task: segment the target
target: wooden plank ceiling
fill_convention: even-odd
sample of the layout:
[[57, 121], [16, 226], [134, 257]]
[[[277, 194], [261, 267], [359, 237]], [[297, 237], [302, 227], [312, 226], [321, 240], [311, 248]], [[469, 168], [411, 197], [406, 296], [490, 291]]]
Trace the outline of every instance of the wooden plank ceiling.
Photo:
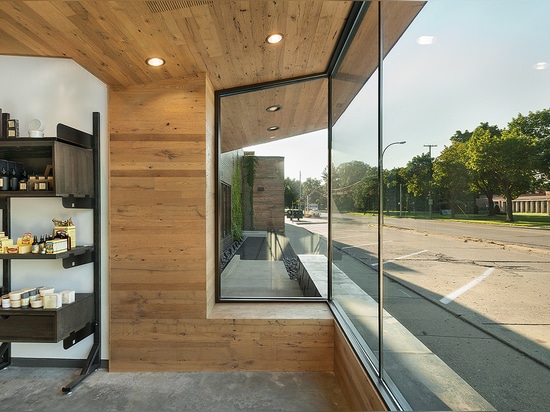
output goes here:
[[[240, 1], [217, 0], [213, 1], [65, 0], [32, 1], [0, 1], [0, 55], [59, 57], [72, 59], [113, 89], [174, 78], [189, 78], [207, 72], [215, 90], [219, 91], [325, 73], [352, 8], [353, 1], [296, 1], [262, 0]], [[228, 97], [222, 112], [224, 150], [233, 150], [277, 138], [283, 138], [326, 127], [327, 81], [318, 80]], [[419, 10], [415, 2], [392, 2], [409, 11], [392, 28], [397, 39]], [[147, 67], [145, 60], [152, 56], [164, 57], [166, 64], [158, 68]], [[284, 34], [284, 41], [277, 45], [266, 44], [266, 37], [275, 31]], [[267, 113], [264, 108], [276, 103], [284, 109], [278, 113]], [[277, 136], [266, 131], [275, 121], [280, 122]]]

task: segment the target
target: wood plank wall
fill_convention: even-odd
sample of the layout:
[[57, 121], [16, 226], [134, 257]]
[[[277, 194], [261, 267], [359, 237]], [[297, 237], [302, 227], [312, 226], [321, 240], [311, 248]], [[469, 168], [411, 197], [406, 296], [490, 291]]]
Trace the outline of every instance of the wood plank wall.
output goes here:
[[308, 304], [215, 304], [215, 281], [214, 146], [213, 93], [211, 84], [203, 75], [193, 78], [158, 82], [151, 84], [110, 90], [109, 112], [110, 132], [109, 188], [110, 330], [109, 366], [111, 371], [217, 371], [240, 370], [290, 371], [334, 371], [334, 321], [326, 303]]
[[379, 394], [375, 386], [359, 361], [352, 348], [340, 327], [336, 324], [335, 329], [335, 374], [349, 407], [353, 411], [384, 411], [388, 410], [387, 406]]

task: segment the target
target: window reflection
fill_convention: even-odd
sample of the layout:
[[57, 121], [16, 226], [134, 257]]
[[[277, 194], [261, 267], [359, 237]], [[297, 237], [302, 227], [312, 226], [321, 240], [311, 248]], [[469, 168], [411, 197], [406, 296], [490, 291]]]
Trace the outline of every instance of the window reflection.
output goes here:
[[[279, 140], [268, 127], [293, 124], [292, 119], [262, 124], [262, 133], [245, 129], [247, 107], [265, 111], [270, 105], [253, 101], [268, 96], [264, 90], [235, 101], [233, 95], [222, 99], [220, 174], [225, 214], [230, 210], [232, 222], [241, 210], [243, 238], [254, 238], [255, 245], [237, 242], [238, 258], [228, 257], [227, 262], [249, 261], [235, 272], [222, 265], [221, 298], [326, 298], [331, 291], [333, 310], [347, 318], [346, 323], [375, 366], [375, 378], [392, 391], [393, 399], [402, 409], [429, 410], [539, 409], [550, 402], [544, 383], [549, 379], [550, 352], [546, 303], [550, 298], [549, 276], [550, 178], [550, 117], [548, 63], [542, 60], [550, 30], [544, 19], [550, 11], [550, 2], [533, 0], [519, 7], [516, 1], [381, 2], [381, 15], [378, 2], [364, 3], [362, 19], [331, 76], [330, 170], [324, 155], [314, 156], [314, 149], [328, 146], [326, 132], [315, 142], [303, 147], [298, 141], [312, 131], [325, 130], [326, 113], [319, 114], [319, 122], [285, 140], [285, 148], [298, 148], [302, 169], [308, 159], [317, 159], [321, 168], [316, 176], [289, 174], [290, 156], [265, 143]], [[270, 163], [280, 194], [275, 201], [261, 202], [270, 186], [264, 181], [247, 184], [245, 177], [254, 163], [260, 168]], [[378, 67], [378, 18], [382, 20], [384, 64]], [[292, 93], [300, 101], [299, 87], [328, 87], [325, 78], [301, 84]], [[267, 277], [252, 285], [250, 277], [260, 262]], [[288, 210], [306, 211], [315, 203], [320, 217], [288, 214]], [[232, 242], [222, 217], [222, 255]], [[285, 282], [299, 287], [279, 293], [274, 286]], [[263, 215], [271, 209], [271, 228]], [[327, 108], [326, 99], [310, 106]], [[327, 274], [330, 267], [332, 290], [328, 290]], [[288, 113], [285, 106], [268, 114]], [[330, 204], [330, 232], [325, 212]], [[379, 153], [383, 153], [383, 170], [379, 170]], [[284, 282], [274, 274], [280, 267]]]
[[[231, 211], [232, 231], [220, 231], [220, 299], [326, 299], [328, 295], [327, 286], [326, 236], [319, 234], [328, 226], [326, 181], [327, 157], [327, 79], [315, 78], [260, 90], [221, 97], [219, 175], [220, 183], [231, 196], [221, 196], [219, 210]], [[300, 99], [301, 95], [318, 96], [318, 101], [313, 102]], [[251, 118], [260, 120], [247, 123], [248, 111]], [[307, 123], [297, 116], [307, 116]], [[318, 231], [309, 230], [316, 226]]]
[[[339, 71], [334, 76], [334, 107], [332, 179], [332, 237], [334, 276], [334, 303], [346, 312], [360, 338], [378, 361], [383, 350], [383, 380], [401, 396], [402, 407], [418, 410], [467, 409], [536, 409], [548, 403], [548, 395], [532, 390], [549, 377], [550, 346], [539, 336], [546, 335], [547, 311], [540, 311], [550, 294], [550, 284], [545, 280], [550, 269], [547, 253], [547, 231], [524, 230], [523, 225], [547, 227], [550, 223], [548, 211], [549, 189], [547, 145], [550, 106], [545, 92], [550, 84], [540, 57], [549, 33], [540, 16], [548, 12], [550, 4], [536, 0], [519, 8], [515, 1], [443, 2], [429, 1], [396, 44], [392, 44], [391, 27], [407, 11], [399, 8], [405, 5], [412, 13], [417, 6], [407, 2], [382, 2], [384, 53], [382, 101], [378, 99], [378, 73], [365, 65], [348, 63], [358, 56], [355, 48], [374, 61], [378, 43], [358, 32]], [[382, 178], [377, 178], [378, 128], [378, 103], [383, 114], [381, 147], [386, 148]], [[339, 104], [338, 95], [346, 82], [361, 85], [361, 90], [350, 104]], [[378, 339], [380, 288], [383, 292], [383, 339]], [[377, 24], [371, 5], [362, 24]], [[383, 261], [383, 284], [381, 289], [375, 271]], [[376, 237], [379, 212], [383, 215], [382, 237]], [[363, 76], [342, 69], [363, 67]], [[383, 238], [382, 255], [377, 256], [378, 240]], [[510, 48], [512, 44], [524, 45], [515, 54]], [[388, 147], [392, 142], [405, 141], [407, 145]], [[520, 22], [530, 22], [523, 29]], [[507, 189], [516, 187], [514, 195]]]

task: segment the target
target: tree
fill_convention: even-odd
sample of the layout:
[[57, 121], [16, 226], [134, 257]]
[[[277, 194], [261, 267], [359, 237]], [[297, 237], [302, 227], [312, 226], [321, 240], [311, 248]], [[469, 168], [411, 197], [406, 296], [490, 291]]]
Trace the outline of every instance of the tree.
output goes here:
[[354, 191], [356, 186], [360, 184], [371, 168], [372, 167], [360, 161], [352, 161], [350, 162], [343, 163], [336, 167], [333, 166], [332, 181], [332, 189], [335, 207], [342, 211], [356, 209], [356, 205], [357, 195]]
[[378, 181], [377, 168], [368, 166], [364, 176], [359, 183], [351, 187], [351, 194], [354, 204], [354, 209], [357, 211], [361, 211], [365, 213], [369, 210], [376, 210], [378, 207]]
[[302, 185], [302, 196], [306, 201], [306, 206], [312, 203], [315, 203], [319, 205], [326, 205], [326, 188], [320, 179], [308, 177]]
[[534, 162], [535, 169], [539, 175], [539, 185], [549, 187], [550, 185], [550, 108], [535, 112], [530, 112], [526, 117], [520, 114], [509, 122], [508, 127], [509, 130], [536, 139], [536, 148]]
[[407, 164], [403, 171], [403, 175], [405, 179], [408, 192], [412, 193], [415, 196], [427, 199], [429, 194], [432, 176], [432, 159], [429, 153], [424, 153], [424, 154], [413, 157]]
[[512, 200], [529, 190], [532, 180], [534, 167], [533, 162], [533, 156], [535, 152], [535, 139], [520, 133], [520, 130], [504, 130], [500, 135], [496, 135], [489, 129], [477, 127], [468, 142], [467, 153], [468, 158], [467, 163], [468, 168], [481, 175], [491, 176], [497, 182], [499, 189], [507, 201], [506, 215], [506, 221], [513, 221]]
[[[407, 195], [406, 194], [406, 182], [403, 176], [403, 168], [399, 167], [384, 172], [385, 198], [385, 209], [389, 211], [390, 208], [399, 209], [399, 203], [403, 201], [402, 196], [403, 194]], [[403, 191], [403, 186], [405, 189], [405, 194]]]
[[455, 141], [451, 146], [445, 147], [438, 158], [434, 161], [434, 184], [439, 187], [444, 199], [448, 201], [451, 212], [453, 219], [460, 206], [460, 200], [468, 194], [471, 180], [465, 162], [466, 143]]
[[284, 181], [284, 202], [285, 208], [293, 208], [295, 204], [299, 202], [299, 191], [300, 181], [286, 177]]
[[460, 131], [457, 130], [455, 133], [450, 139], [452, 143], [458, 142], [461, 143], [465, 143], [471, 138], [472, 134], [473, 133], [466, 130], [464, 132]]
[[[467, 166], [470, 177], [472, 191], [483, 193], [487, 198], [488, 204], [488, 215], [493, 217], [495, 213], [493, 205], [494, 204], [493, 199], [495, 193], [498, 189], [498, 184], [493, 173], [487, 173], [487, 168], [472, 168], [468, 166], [467, 158], [463, 159], [465, 165]], [[490, 125], [486, 122], [482, 122], [472, 133], [467, 131], [463, 132], [457, 131], [451, 139], [453, 142], [459, 142], [468, 143], [474, 133], [478, 135], [483, 132], [489, 132], [491, 136], [501, 137], [502, 131], [495, 125]], [[463, 156], [469, 156], [467, 148], [462, 153]]]

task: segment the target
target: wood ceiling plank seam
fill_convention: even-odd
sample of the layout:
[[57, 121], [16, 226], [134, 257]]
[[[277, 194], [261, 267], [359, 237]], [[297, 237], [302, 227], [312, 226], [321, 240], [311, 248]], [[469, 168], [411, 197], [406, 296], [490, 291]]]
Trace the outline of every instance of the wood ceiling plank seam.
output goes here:
[[[127, 57], [128, 63], [124, 70], [137, 71], [138, 76], [132, 84], [137, 84], [148, 83], [157, 80], [163, 80], [169, 76], [165, 68], [151, 68], [145, 64], [146, 59], [153, 56], [164, 57], [152, 52], [151, 49], [163, 50], [159, 47], [146, 46], [143, 38], [147, 35], [142, 32], [136, 24], [136, 19], [130, 17], [135, 14], [140, 15], [141, 13], [132, 8], [130, 11], [127, 5], [126, 7], [112, 9], [112, 18], [110, 15], [108, 20], [112, 20], [112, 25], [117, 25], [121, 37], [129, 48], [123, 51]], [[132, 2], [133, 5], [139, 2]]]
[[293, 75], [293, 70], [296, 65], [295, 57], [297, 44], [301, 44], [303, 40], [303, 35], [301, 32], [303, 25], [303, 20], [299, 17], [301, 16], [299, 2], [289, 2], [287, 10], [287, 20], [285, 24], [285, 39], [282, 46], [284, 50], [283, 54], [283, 58], [281, 62], [281, 67], [284, 72], [284, 77], [287, 78]]
[[55, 50], [41, 37], [23, 28], [16, 22], [15, 24], [12, 19], [1, 17], [4, 16], [0, 8], [0, 49], [3, 54], [34, 56], [61, 57], [67, 57], [61, 55]]
[[219, 38], [219, 33], [224, 31], [220, 29], [220, 24], [213, 13], [216, 8], [208, 7], [207, 12], [197, 9], [192, 9], [192, 19], [197, 22], [197, 32], [208, 53], [208, 57], [212, 58], [222, 56], [224, 55], [224, 39]]
[[[308, 16], [308, 20], [305, 22], [305, 26], [309, 28], [307, 32], [307, 38], [304, 38], [301, 45], [308, 45], [308, 47], [303, 49], [302, 58], [300, 62], [302, 69], [314, 69], [317, 67], [318, 72], [324, 71], [326, 65], [317, 63], [319, 60], [326, 61], [326, 44], [321, 43], [323, 38], [322, 34], [326, 29], [326, 25], [324, 21], [322, 21], [323, 2], [314, 2], [313, 6], [306, 2], [306, 6], [313, 7], [312, 9], [305, 9], [304, 13]], [[309, 18], [311, 15], [315, 16], [315, 19]]]
[[281, 79], [280, 74], [277, 68], [281, 67], [281, 63], [284, 59], [284, 43], [278, 44], [267, 44], [266, 40], [267, 36], [278, 31], [284, 35], [285, 29], [284, 24], [280, 23], [281, 16], [285, 16], [288, 2], [252, 2], [251, 15], [251, 25], [249, 45], [251, 56], [259, 49], [261, 58], [259, 59], [252, 59], [254, 68], [254, 75], [259, 83], [264, 82], [268, 79]]
[[[146, 35], [136, 25], [136, 21], [140, 21], [148, 17], [132, 18], [132, 16], [142, 16], [150, 13], [144, 8], [137, 8], [119, 7], [114, 9], [113, 13], [116, 17], [116, 21], [120, 27], [119, 30], [127, 39], [132, 51], [126, 53], [130, 60], [128, 66], [129, 69], [135, 69], [140, 71], [140, 80], [133, 84], [145, 83], [149, 83], [156, 80], [164, 80], [173, 77], [187, 77], [196, 74], [194, 68], [190, 71], [185, 69], [187, 67], [185, 63], [180, 64], [181, 56], [190, 57], [191, 53], [185, 49], [173, 46], [170, 38], [165, 35], [162, 39], [151, 42], [154, 46], [149, 46], [149, 40]], [[154, 54], [167, 59], [166, 65], [160, 68], [151, 68], [145, 65], [145, 60]], [[132, 2], [132, 5], [138, 4], [140, 2]], [[196, 61], [196, 59], [190, 59], [187, 61]], [[154, 49], [159, 51], [157, 52], [150, 51]], [[163, 51], [167, 49], [167, 54]]]
[[[96, 49], [103, 50], [104, 62], [99, 64], [106, 68], [111, 67], [112, 71], [117, 72], [124, 81], [119, 80], [118, 85], [110, 85], [114, 86], [147, 83], [152, 81], [152, 77], [145, 63], [144, 53], [140, 53], [139, 42], [135, 41], [132, 31], [135, 27], [130, 19], [124, 19], [128, 12], [129, 7], [117, 7], [118, 2], [86, 2], [82, 1], [81, 4], [85, 4], [80, 13], [86, 15], [85, 19], [77, 13], [71, 18], [78, 26], [79, 20], [84, 22], [79, 26], [85, 27], [91, 42], [95, 44]], [[123, 24], [122, 21], [130, 21], [130, 24]], [[162, 79], [167, 76], [160, 76], [156, 77]], [[124, 45], [128, 46], [125, 50]], [[131, 2], [135, 4], [140, 2]], [[96, 74], [100, 78], [102, 77]]]
[[251, 68], [248, 62], [253, 51], [244, 54], [244, 41], [247, 34], [243, 33], [243, 29], [250, 25], [249, 2], [237, 2], [238, 4], [222, 2], [219, 8], [215, 8], [215, 17], [219, 26], [224, 26], [224, 55], [212, 60], [223, 69], [225, 77], [224, 82], [234, 83], [239, 85], [255, 83], [250, 74]]
[[190, 15], [189, 9], [197, 10], [206, 8], [207, 14], [210, 6], [200, 5], [200, 7], [179, 8], [172, 11], [153, 14], [149, 16], [144, 17], [144, 22], [155, 21], [155, 27], [159, 28], [151, 33], [151, 37], [153, 46], [164, 52], [163, 58], [167, 59], [166, 64], [162, 69], [166, 72], [165, 77], [185, 77], [192, 76], [205, 71], [204, 63], [198, 57], [198, 49], [194, 42], [189, 40], [190, 36], [188, 31], [183, 31], [188, 27], [185, 25], [180, 25], [176, 22], [183, 18], [188, 20]]
[[[68, 18], [81, 33], [89, 39], [88, 42], [95, 45], [94, 49], [101, 50], [99, 65], [105, 68], [111, 67], [120, 74], [120, 77], [126, 79], [125, 83], [137, 84], [149, 81], [149, 75], [146, 70], [145, 59], [140, 56], [132, 60], [134, 64], [122, 63], [120, 62], [129, 62], [127, 58], [133, 56], [134, 52], [129, 52], [129, 41], [127, 33], [123, 33], [122, 26], [115, 21], [109, 20], [113, 13], [109, 6], [106, 8], [104, 3], [97, 4], [88, 2], [80, 2], [80, 8], [73, 7], [74, 14]], [[122, 46], [127, 45], [126, 51]]]
[[287, 24], [287, 30], [289, 35], [284, 44], [285, 51], [282, 63], [281, 78], [300, 77], [316, 71], [309, 72], [305, 69], [306, 65], [307, 57], [310, 53], [308, 49], [313, 46], [307, 42], [311, 37], [311, 21], [317, 18], [316, 11], [320, 2], [291, 2], [288, 13], [292, 16]]
[[[194, 70], [190, 71], [185, 70], [185, 64], [179, 64], [180, 56], [184, 53], [171, 40], [171, 35], [167, 35], [164, 29], [167, 27], [162, 16], [158, 15], [151, 15], [147, 8], [142, 6], [142, 2], [132, 2], [132, 8], [127, 7], [116, 10], [115, 14], [120, 26], [124, 28], [124, 33], [132, 47], [133, 53], [128, 53], [134, 67], [138, 67], [143, 74], [143, 79], [138, 83], [143, 83], [172, 78], [185, 77], [196, 74]], [[165, 58], [166, 62], [164, 66], [156, 68], [148, 67], [145, 63], [146, 59], [153, 56]], [[141, 7], [134, 7], [140, 3]]]
[[[122, 81], [114, 75], [112, 70], [109, 72], [105, 66], [97, 65], [96, 62], [101, 61], [100, 56], [93, 46], [95, 44], [68, 18], [66, 18], [66, 8], [62, 2], [27, 2], [27, 13], [32, 20], [34, 25], [38, 22], [43, 22], [49, 27], [56, 28], [51, 30], [52, 34], [48, 38], [49, 43], [62, 55], [70, 57], [83, 67], [85, 67], [93, 74], [104, 81], [108, 80], [113, 83]], [[77, 51], [76, 57], [72, 51]]]
[[343, 25], [345, 21], [339, 19], [339, 29], [333, 30], [332, 22], [337, 19], [333, 8], [326, 7], [323, 1], [318, 11], [318, 16], [317, 25], [313, 33], [314, 38], [310, 40], [312, 45], [309, 49], [309, 53], [306, 64], [306, 68], [312, 70], [322, 72], [327, 70], [328, 65], [335, 50]]
[[[302, 113], [301, 117], [292, 119], [297, 128], [301, 122], [303, 125], [303, 120], [302, 116], [310, 120], [305, 127], [318, 128], [322, 128], [322, 126], [326, 125], [327, 107], [326, 105], [322, 105], [323, 102], [327, 103], [329, 101], [325, 97], [327, 94], [327, 85], [328, 83], [322, 80], [316, 80], [304, 85], [303, 89], [300, 92], [301, 95], [316, 96], [315, 100], [310, 100], [304, 103], [304, 99], [297, 99], [297, 106], [295, 112]], [[313, 94], [313, 89], [320, 91], [319, 93]]]
[[352, 2], [346, 2], [347, 7], [340, 7], [338, 10], [330, 9], [324, 6], [319, 20], [320, 24], [326, 25], [327, 29], [323, 34], [324, 38], [323, 43], [331, 47], [326, 47], [325, 52], [329, 53], [328, 59], [326, 67], [321, 69], [323, 71], [327, 71], [332, 57], [336, 51], [337, 46], [346, 24], [352, 7]]
[[[209, 54], [211, 50], [209, 46], [205, 44], [202, 38], [201, 29], [196, 20], [188, 18], [176, 18], [175, 22], [181, 33], [182, 39], [185, 39], [184, 43], [180, 48], [188, 51], [188, 60], [189, 62], [193, 61], [197, 71], [210, 73], [209, 74], [210, 79], [213, 84], [214, 88], [219, 88], [221, 77], [218, 72], [219, 65], [215, 64]], [[206, 21], [202, 25], [207, 25]]]
[[[29, 39], [31, 43], [29, 47], [33, 54], [37, 54], [43, 51], [50, 57], [68, 56], [67, 54], [60, 52], [54, 47], [50, 41], [55, 39], [55, 35], [58, 35], [57, 29], [46, 24], [41, 15], [34, 12], [34, 10], [30, 9], [26, 3], [0, 2], [3, 17], [4, 16], [9, 16], [2, 25], [0, 30], [12, 29], [11, 33], [16, 35], [21, 39]], [[43, 31], [47, 31], [45, 36]], [[6, 54], [10, 51], [5, 51]]]

